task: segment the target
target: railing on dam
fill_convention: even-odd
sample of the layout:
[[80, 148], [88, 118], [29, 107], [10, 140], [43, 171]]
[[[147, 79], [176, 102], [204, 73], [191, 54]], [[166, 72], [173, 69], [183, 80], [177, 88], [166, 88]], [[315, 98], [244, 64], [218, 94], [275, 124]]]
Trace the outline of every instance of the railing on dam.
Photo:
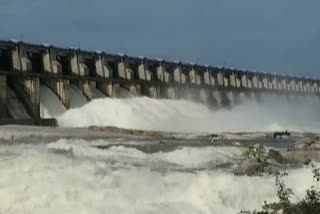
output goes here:
[[70, 108], [69, 84], [75, 84], [81, 90], [88, 100], [94, 99], [96, 95], [96, 90], [100, 90], [107, 97], [118, 97], [120, 88], [128, 91], [134, 96], [146, 96], [154, 98], [163, 98], [174, 99], [187, 98], [219, 107], [233, 104], [242, 97], [251, 97], [258, 96], [263, 93], [268, 94], [297, 95], [320, 95], [320, 80], [314, 79], [248, 71], [219, 67], [180, 63], [152, 59], [109, 54], [102, 52], [93, 52], [76, 49], [68, 49], [51, 46], [39, 45], [8, 41], [0, 41], [0, 118], [11, 118], [7, 110], [7, 89], [12, 90], [25, 107], [29, 115], [34, 119], [40, 119], [40, 84], [46, 85], [57, 95], [66, 108]]

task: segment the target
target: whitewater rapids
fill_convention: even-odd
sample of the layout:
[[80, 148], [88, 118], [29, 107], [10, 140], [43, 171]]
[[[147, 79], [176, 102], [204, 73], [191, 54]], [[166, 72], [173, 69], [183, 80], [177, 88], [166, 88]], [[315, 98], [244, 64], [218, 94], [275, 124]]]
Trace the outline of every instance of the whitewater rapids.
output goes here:
[[[120, 99], [100, 98], [89, 102], [77, 87], [70, 85], [70, 110], [66, 109], [56, 95], [45, 86], [41, 86], [40, 102], [41, 118], [57, 118], [60, 128], [14, 127], [5, 127], [0, 130], [0, 213], [17, 214], [23, 213], [40, 214], [71, 213], [82, 214], [126, 213], [187, 214], [238, 213], [242, 210], [250, 210], [259, 209], [266, 199], [269, 202], [277, 201], [275, 181], [271, 176], [258, 177], [234, 176], [233, 171], [240, 161], [244, 149], [237, 141], [227, 146], [223, 144], [199, 146], [186, 146], [194, 139], [189, 137], [200, 132], [251, 131], [295, 130], [303, 132], [308, 131], [320, 132], [319, 101], [313, 98], [303, 97], [288, 100], [283, 97], [263, 97], [259, 102], [252, 100], [245, 100], [240, 104], [230, 109], [209, 109], [205, 105], [185, 100], [160, 100], [143, 97], [139, 98]], [[95, 138], [87, 135], [91, 130], [66, 127], [87, 127], [90, 126], [116, 126], [121, 128], [169, 131], [185, 137], [186, 143], [167, 152], [160, 151], [150, 154], [131, 146], [141, 144], [137, 139], [123, 135], [114, 138], [107, 136], [99, 138], [105, 132], [95, 132]], [[303, 199], [306, 189], [313, 185], [311, 169], [307, 168], [291, 169], [284, 183], [296, 193], [292, 201]], [[163, 144], [162, 139], [143, 139], [146, 144]], [[24, 112], [20, 109], [12, 109], [18, 118]], [[14, 106], [17, 99], [11, 99]]]
[[[63, 139], [47, 145], [26, 145], [0, 146], [0, 198], [0, 213], [28, 213], [32, 214], [63, 213], [90, 213], [94, 214], [103, 213], [166, 213], [197, 213], [201, 214], [222, 213], [236, 213], [244, 209], [259, 209], [264, 201], [276, 201], [276, 190], [273, 178], [269, 177], [260, 177], [234, 176], [231, 170], [242, 152], [242, 148], [232, 147], [218, 147], [190, 148], [186, 147], [167, 153], [146, 154], [135, 149], [115, 146], [104, 151], [90, 146], [88, 142], [81, 140], [67, 140]], [[295, 200], [303, 198], [305, 190], [312, 185], [312, 174], [310, 169], [290, 170], [286, 183], [295, 193]], [[109, 143], [106, 141], [100, 141], [96, 143]]]
[[[263, 96], [260, 101], [246, 100], [230, 109], [210, 109], [205, 105], [185, 100], [160, 100], [143, 97], [138, 98], [118, 99], [106, 98], [100, 93], [100, 98], [89, 102], [77, 87], [70, 85], [70, 110], [66, 109], [56, 95], [45, 86], [41, 86], [40, 109], [42, 118], [56, 118], [60, 127], [53, 134], [44, 128], [9, 127], [0, 130], [0, 141], [8, 143], [0, 143], [0, 213], [16, 214], [25, 213], [35, 214], [72, 213], [82, 214], [124, 213], [187, 214], [238, 213], [242, 210], [250, 210], [259, 209], [266, 199], [269, 202], [277, 201], [275, 181], [271, 176], [258, 177], [234, 176], [233, 171], [240, 161], [244, 148], [235, 143], [229, 146], [180, 146], [168, 152], [145, 153], [137, 148], [128, 146], [141, 143], [137, 139], [123, 136], [119, 138], [84, 138], [86, 129], [71, 129], [66, 127], [113, 126], [124, 128], [176, 132], [185, 137], [202, 132], [238, 132], [286, 130], [303, 132], [310, 131], [320, 133], [319, 99], [304, 97], [287, 99], [282, 97]], [[307, 168], [291, 169], [285, 182], [295, 193], [293, 201], [303, 199], [306, 189], [313, 185], [311, 169]], [[16, 116], [24, 116], [22, 109], [12, 109]], [[146, 144], [159, 143], [159, 139], [153, 141], [144, 139]], [[64, 138], [67, 134], [72, 131], [72, 137]], [[53, 137], [61, 132], [59, 140]], [[128, 147], [119, 145], [124, 142]], [[12, 106], [16, 99], [12, 97]]]
[[101, 98], [88, 102], [80, 90], [72, 84], [70, 93], [71, 101], [71, 109], [66, 110], [61, 102], [54, 93], [44, 86], [41, 86], [41, 116], [44, 118], [56, 118], [60, 127], [114, 126], [122, 128], [176, 132], [243, 132], [266, 131], [282, 131], [286, 130], [304, 132], [320, 132], [320, 114], [317, 112], [320, 107], [320, 100], [316, 97], [291, 97], [263, 96], [260, 101], [252, 100], [246, 100], [230, 109], [210, 109], [203, 104], [185, 100], [179, 100], [153, 99], [145, 97], [124, 99]]

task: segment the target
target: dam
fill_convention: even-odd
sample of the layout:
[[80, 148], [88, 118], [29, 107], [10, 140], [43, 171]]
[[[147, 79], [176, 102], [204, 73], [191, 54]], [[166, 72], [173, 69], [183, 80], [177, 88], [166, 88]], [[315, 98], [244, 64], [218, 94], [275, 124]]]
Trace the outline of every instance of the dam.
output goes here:
[[[313, 96], [318, 98], [320, 94], [320, 80], [295, 76], [266, 73], [228, 68], [169, 61], [158, 59], [151, 59], [140, 57], [135, 57], [76, 49], [9, 41], [0, 41], [0, 124], [18, 123], [36, 125], [55, 125], [54, 120], [40, 118], [40, 92], [43, 85], [50, 89], [59, 99], [66, 109], [70, 108], [71, 95], [70, 91], [73, 85], [80, 90], [88, 101], [102, 96], [115, 98], [127, 95], [137, 97], [145, 96], [156, 99], [187, 99], [202, 103], [217, 108], [223, 108], [235, 105], [244, 98], [253, 99], [258, 99], [262, 94], [280, 96], [290, 98], [298, 96]], [[29, 119], [19, 120], [12, 115], [12, 106], [19, 108], [27, 115]]]

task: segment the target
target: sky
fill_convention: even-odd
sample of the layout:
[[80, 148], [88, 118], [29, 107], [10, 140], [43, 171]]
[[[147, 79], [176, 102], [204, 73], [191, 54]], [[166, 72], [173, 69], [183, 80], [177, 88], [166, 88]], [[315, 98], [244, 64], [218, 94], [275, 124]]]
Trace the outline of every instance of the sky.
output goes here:
[[22, 40], [28, 42], [51, 44], [64, 47], [81, 47], [82, 49], [97, 50], [113, 53], [124, 53], [135, 56], [157, 57], [164, 59], [195, 63], [238, 68], [274, 73], [283, 73], [301, 76], [320, 77], [320, 23], [320, 0], [314, 0], [303, 1], [297, 0], [156, 0], [0, 0], [0, 39], [9, 39]]

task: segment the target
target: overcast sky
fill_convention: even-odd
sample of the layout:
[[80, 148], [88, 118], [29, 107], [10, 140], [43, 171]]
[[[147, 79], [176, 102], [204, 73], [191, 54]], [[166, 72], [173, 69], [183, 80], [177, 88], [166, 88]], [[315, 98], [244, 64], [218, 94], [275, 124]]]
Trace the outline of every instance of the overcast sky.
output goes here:
[[78, 0], [0, 0], [0, 39], [20, 39], [22, 35], [24, 41], [40, 43], [47, 43], [67, 47], [78, 47], [79, 43], [82, 49], [99, 50], [115, 53], [121, 52], [130, 55], [155, 57], [207, 64], [252, 69], [269, 72], [287, 73], [320, 77], [319, 69], [320, 65], [320, 0], [314, 0], [221, 0]]

